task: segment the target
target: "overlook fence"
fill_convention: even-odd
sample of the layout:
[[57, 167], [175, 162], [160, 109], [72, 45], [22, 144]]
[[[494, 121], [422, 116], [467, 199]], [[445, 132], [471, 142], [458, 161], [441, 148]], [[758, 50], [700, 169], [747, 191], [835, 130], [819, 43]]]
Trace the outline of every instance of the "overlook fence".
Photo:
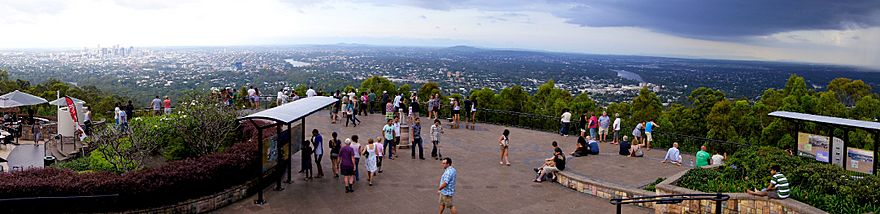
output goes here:
[[[493, 109], [478, 108], [476, 116], [477, 122], [535, 130], [555, 133], [559, 133], [561, 124], [559, 116], [554, 116], [519, 112]], [[698, 151], [701, 145], [707, 145], [711, 151], [715, 151], [720, 148], [725, 152], [729, 154], [734, 153], [740, 149], [751, 146], [748, 144], [726, 141], [665, 131], [661, 127], [653, 132], [652, 147], [661, 148], [670, 148], [674, 142], [679, 142], [679, 149], [683, 151], [692, 153]], [[576, 136], [580, 134], [580, 129], [578, 126], [581, 122], [577, 115], [572, 115], [572, 117], [567, 134]], [[452, 110], [448, 103], [444, 103], [439, 111], [441, 118], [445, 118], [444, 124], [452, 120]], [[419, 102], [420, 110], [419, 115], [423, 117], [428, 115], [428, 107], [427, 102]], [[274, 102], [274, 97], [266, 96], [261, 101], [262, 107], [271, 107]], [[381, 113], [385, 106], [376, 102], [370, 106], [375, 113]], [[625, 135], [632, 136], [632, 131], [633, 127], [621, 127], [620, 137]], [[462, 106], [461, 122], [464, 122], [468, 112]], [[613, 135], [612, 130], [610, 130], [608, 135]]]

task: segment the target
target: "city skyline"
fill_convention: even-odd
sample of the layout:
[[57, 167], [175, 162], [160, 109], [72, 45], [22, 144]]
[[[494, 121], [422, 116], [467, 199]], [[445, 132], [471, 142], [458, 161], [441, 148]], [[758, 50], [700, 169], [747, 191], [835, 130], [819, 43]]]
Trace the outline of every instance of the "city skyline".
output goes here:
[[83, 48], [108, 47], [116, 44], [141, 47], [166, 46], [215, 46], [294, 45], [350, 43], [390, 46], [423, 46], [434, 47], [465, 45], [489, 48], [501, 48], [593, 54], [637, 55], [745, 60], [780, 61], [848, 65], [880, 69], [880, 1], [853, 1], [841, 3], [816, 1], [737, 2], [733, 1], [677, 1], [664, 4], [648, 4], [630, 1], [464, 1], [411, 1], [389, 0], [366, 1], [280, 0], [260, 0], [247, 2], [190, 0], [182, 1], [75, 0], [71, 1], [42, 0], [38, 1], [2, 1], [0, 11], [7, 15], [0, 18], [0, 27], [10, 33], [0, 35], [0, 49], [42, 48]]

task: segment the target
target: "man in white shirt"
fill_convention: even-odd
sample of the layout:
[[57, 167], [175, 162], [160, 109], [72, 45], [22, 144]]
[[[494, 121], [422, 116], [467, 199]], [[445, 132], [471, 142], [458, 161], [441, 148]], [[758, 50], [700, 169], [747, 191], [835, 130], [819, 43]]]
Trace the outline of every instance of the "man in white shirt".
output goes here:
[[678, 149], [679, 145], [676, 141], [674, 144], [673, 142], [673, 147], [668, 150], [665, 156], [663, 161], [660, 162], [662, 163], [671, 162], [671, 163], [676, 165], [681, 166], [682, 159], [680, 153]]
[[398, 94], [394, 97], [393, 104], [395, 112], [400, 111], [400, 101], [402, 97], [400, 94]]
[[567, 136], [568, 132], [568, 128], [570, 124], [570, 122], [571, 114], [567, 108], [563, 110], [563, 114], [561, 116], [561, 122], [560, 135], [565, 136]]
[[287, 102], [287, 98], [286, 94], [285, 94], [283, 89], [280, 89], [277, 93], [276, 104], [279, 106], [284, 104]]
[[619, 113], [615, 113], [615, 120], [614, 120], [612, 125], [613, 129], [613, 140], [612, 144], [618, 144], [619, 142], [619, 133], [621, 129], [621, 119], [619, 115]]
[[399, 145], [401, 139], [401, 135], [400, 126], [401, 126], [400, 117], [398, 116], [399, 117], [395, 117], [393, 125], [395, 134], [393, 143], [392, 144], [391, 152], [395, 158], [399, 157], [398, 156], [397, 149], [397, 145]]
[[307, 97], [312, 97], [317, 95], [317, 94], [314, 89], [310, 86], [306, 93]]
[[257, 108], [258, 102], [257, 104], [258, 100], [259, 102], [256, 90], [253, 86], [250, 86], [248, 90], [247, 89], [248, 97], [248, 102], [251, 103], [252, 107], [253, 108]]

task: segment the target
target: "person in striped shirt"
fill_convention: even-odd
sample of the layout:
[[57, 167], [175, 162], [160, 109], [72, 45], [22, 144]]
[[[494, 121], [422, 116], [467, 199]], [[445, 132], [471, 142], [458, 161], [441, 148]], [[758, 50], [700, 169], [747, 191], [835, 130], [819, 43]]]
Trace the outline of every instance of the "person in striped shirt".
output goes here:
[[790, 193], [790, 189], [789, 182], [785, 176], [780, 172], [780, 167], [777, 165], [772, 165], [770, 171], [773, 175], [770, 181], [770, 185], [760, 191], [754, 190], [748, 190], [747, 193], [758, 196], [767, 196], [771, 198], [780, 199], [784, 199], [789, 197]]

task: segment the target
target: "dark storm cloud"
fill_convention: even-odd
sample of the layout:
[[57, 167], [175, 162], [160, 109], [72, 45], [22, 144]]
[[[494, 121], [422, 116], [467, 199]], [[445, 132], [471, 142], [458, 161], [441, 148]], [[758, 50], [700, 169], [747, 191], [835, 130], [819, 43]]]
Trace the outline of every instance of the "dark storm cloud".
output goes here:
[[877, 26], [880, 25], [880, 0], [846, 0], [840, 1], [794, 0], [755, 1], [749, 0], [679, 0], [657, 1], [617, 0], [602, 0], [585, 2], [565, 1], [552, 1], [556, 3], [576, 3], [567, 10], [555, 12], [559, 16], [568, 19], [569, 23], [594, 27], [618, 27], [625, 26], [645, 28], [664, 33], [699, 38], [730, 38], [767, 35], [775, 33], [800, 30], [837, 30]]
[[663, 33], [701, 39], [726, 40], [784, 32], [802, 30], [837, 30], [880, 26], [880, 0], [693, 0], [536, 0], [532, 1], [516, 0], [485, 0], [481, 1], [469, 0], [364, 0], [359, 2], [385, 6], [400, 5], [419, 7], [434, 10], [475, 9], [490, 11], [504, 11], [517, 12], [528, 11], [547, 12], [566, 19], [568, 23], [592, 27], [637, 27]]

